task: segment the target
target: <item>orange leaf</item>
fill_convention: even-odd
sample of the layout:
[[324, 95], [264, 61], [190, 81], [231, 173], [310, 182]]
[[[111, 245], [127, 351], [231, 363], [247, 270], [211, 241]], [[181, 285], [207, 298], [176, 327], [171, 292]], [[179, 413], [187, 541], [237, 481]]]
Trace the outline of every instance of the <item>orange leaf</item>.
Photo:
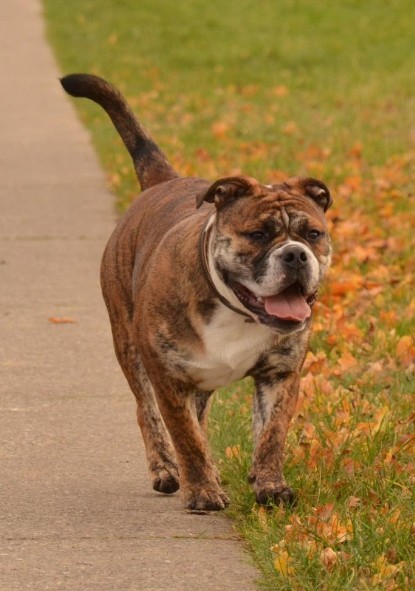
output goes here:
[[361, 463], [356, 460], [352, 458], [345, 458], [342, 462], [342, 466], [344, 470], [348, 476], [353, 476], [356, 474], [358, 474], [362, 467]]
[[362, 182], [362, 180], [361, 176], [355, 175], [357, 176], [351, 176], [346, 178], [344, 183], [354, 191], [358, 190], [361, 186]]
[[360, 143], [356, 143], [351, 149], [349, 152], [349, 155], [355, 158], [359, 159], [362, 157], [363, 149], [363, 145]]
[[415, 350], [413, 340], [411, 336], [405, 335], [399, 339], [396, 349], [396, 354], [399, 359], [404, 363], [409, 363], [415, 356]]
[[320, 554], [320, 560], [323, 565], [329, 570], [333, 568], [337, 561], [337, 554], [331, 547], [327, 547], [322, 550]]
[[318, 518], [319, 519], [323, 521], [328, 521], [332, 515], [335, 507], [334, 503], [327, 503], [329, 504], [318, 506], [315, 510], [315, 514]]
[[289, 91], [287, 87], [283, 85], [278, 85], [280, 86], [276, 86], [273, 90], [274, 95], [278, 97], [283, 97], [287, 95], [288, 95]]
[[350, 292], [355, 292], [362, 288], [363, 282], [363, 277], [359, 275], [355, 275], [348, 278], [349, 279], [339, 282], [330, 282], [330, 291], [332, 295], [337, 296], [341, 296], [346, 294]]
[[293, 121], [289, 121], [284, 125], [282, 130], [284, 134], [289, 135], [293, 135], [297, 133], [299, 131], [297, 123]]
[[76, 323], [76, 321], [68, 317], [51, 317], [47, 319], [50, 323], [57, 324], [72, 324]]
[[339, 364], [342, 370], [343, 371], [347, 371], [357, 366], [358, 362], [356, 358], [349, 352], [347, 351], [346, 350], [338, 361], [338, 366]]
[[361, 499], [357, 497], [353, 496], [350, 496], [347, 502], [347, 505], [349, 509], [353, 509], [359, 507], [361, 504]]
[[211, 128], [214, 135], [217, 139], [221, 139], [225, 137], [230, 128], [230, 124], [224, 121], [219, 121], [212, 124]]

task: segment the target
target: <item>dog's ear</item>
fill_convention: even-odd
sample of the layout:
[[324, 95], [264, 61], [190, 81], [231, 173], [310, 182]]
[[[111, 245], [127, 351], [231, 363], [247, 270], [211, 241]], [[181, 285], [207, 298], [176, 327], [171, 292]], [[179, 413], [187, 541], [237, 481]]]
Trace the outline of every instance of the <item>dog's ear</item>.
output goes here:
[[311, 178], [307, 178], [302, 181], [303, 189], [308, 197], [309, 196], [325, 213], [332, 204], [332, 199], [329, 190], [326, 185], [322, 182], [318, 180]]
[[211, 185], [206, 192], [200, 193], [196, 198], [196, 208], [199, 208], [205, 201], [209, 203], [215, 203], [216, 207], [219, 208], [247, 194], [252, 191], [255, 185], [254, 181], [248, 177], [239, 176], [237, 177], [227, 177], [218, 180]]

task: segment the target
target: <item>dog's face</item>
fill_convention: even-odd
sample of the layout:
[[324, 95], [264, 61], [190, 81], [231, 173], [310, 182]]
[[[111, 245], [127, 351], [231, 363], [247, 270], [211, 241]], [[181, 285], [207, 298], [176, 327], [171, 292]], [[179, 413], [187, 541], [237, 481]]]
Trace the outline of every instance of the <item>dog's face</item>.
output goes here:
[[216, 181], [206, 193], [198, 198], [198, 205], [205, 201], [214, 202], [216, 206], [216, 218], [213, 231], [212, 242], [214, 264], [221, 279], [232, 291], [243, 306], [255, 317], [256, 321], [282, 333], [295, 332], [304, 328], [310, 315], [320, 285], [330, 264], [331, 248], [324, 214], [332, 202], [327, 187], [318, 180], [294, 178], [280, 185], [263, 185], [248, 177], [233, 177]]

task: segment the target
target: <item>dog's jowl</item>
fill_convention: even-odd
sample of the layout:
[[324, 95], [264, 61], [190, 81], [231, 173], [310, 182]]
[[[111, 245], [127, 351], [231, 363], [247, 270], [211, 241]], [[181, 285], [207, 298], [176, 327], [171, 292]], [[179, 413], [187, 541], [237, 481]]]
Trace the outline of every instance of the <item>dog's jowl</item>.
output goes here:
[[252, 376], [256, 386], [253, 408], [254, 453], [249, 478], [259, 503], [280, 502], [293, 503], [294, 496], [283, 477], [283, 454], [286, 434], [297, 401], [300, 372], [308, 346], [313, 305], [319, 288], [329, 266], [331, 249], [324, 214], [331, 203], [329, 191], [323, 183], [315, 179], [294, 177], [281, 184], [268, 185], [246, 176], [224, 177], [212, 183], [198, 178], [182, 178], [171, 166], [162, 152], [137, 120], [121, 95], [113, 86], [95, 76], [78, 74], [65, 77], [61, 83], [70, 95], [92, 99], [106, 110], [130, 153], [143, 191], [120, 220], [104, 252], [101, 271], [102, 288], [111, 323], [116, 355], [137, 401], [137, 419], [144, 440], [153, 489], [165, 493], [174, 493], [180, 487], [186, 509], [199, 511], [224, 509], [228, 502], [210, 453], [206, 435], [206, 421], [212, 390], [246, 376]]

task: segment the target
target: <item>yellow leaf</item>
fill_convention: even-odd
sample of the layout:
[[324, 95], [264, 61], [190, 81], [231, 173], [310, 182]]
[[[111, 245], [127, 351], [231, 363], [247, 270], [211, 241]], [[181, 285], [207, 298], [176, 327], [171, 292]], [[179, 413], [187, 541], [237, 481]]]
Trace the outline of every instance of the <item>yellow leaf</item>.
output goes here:
[[379, 585], [386, 580], [394, 576], [402, 567], [404, 563], [402, 562], [395, 564], [390, 564], [383, 553], [372, 565], [376, 572], [372, 578], [372, 585]]
[[284, 577], [287, 577], [293, 574], [294, 570], [292, 563], [292, 558], [289, 556], [288, 551], [284, 550], [278, 554], [274, 560], [274, 566], [278, 573]]
[[269, 531], [268, 514], [267, 510], [264, 506], [260, 506], [257, 511], [258, 520], [261, 526], [264, 531]]
[[234, 458], [239, 457], [240, 453], [240, 445], [238, 444], [231, 447], [227, 447], [225, 451], [225, 454], [227, 458]]

